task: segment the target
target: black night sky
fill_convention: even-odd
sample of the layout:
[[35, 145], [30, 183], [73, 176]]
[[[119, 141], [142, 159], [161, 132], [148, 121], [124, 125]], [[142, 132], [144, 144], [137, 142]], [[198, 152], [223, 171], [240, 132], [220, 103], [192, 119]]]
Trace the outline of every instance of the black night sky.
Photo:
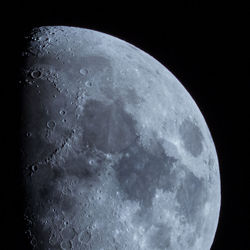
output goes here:
[[[18, 66], [18, 59], [13, 60], [18, 54], [22, 44], [22, 37], [32, 27], [44, 25], [64, 25], [81, 27], [97, 30], [121, 38], [147, 52], [163, 64], [178, 78], [195, 100], [205, 118], [215, 143], [220, 165], [222, 192], [222, 204], [219, 224], [212, 250], [250, 250], [250, 211], [249, 200], [250, 194], [249, 159], [249, 96], [247, 99], [249, 83], [249, 42], [246, 37], [249, 32], [249, 10], [241, 6], [226, 6], [211, 5], [208, 1], [179, 3], [162, 6], [150, 5], [137, 5], [122, 1], [116, 1], [116, 5], [107, 4], [100, 6], [96, 4], [76, 4], [47, 5], [33, 1], [32, 5], [24, 2], [6, 9], [7, 19], [1, 25], [7, 27], [4, 37], [7, 51], [11, 51], [6, 64], [9, 75], [15, 80], [14, 65], [15, 73]], [[13, 148], [16, 133], [12, 132], [17, 129], [14, 122], [15, 107], [9, 105], [13, 102], [15, 90], [15, 84], [9, 80], [1, 83], [1, 97], [3, 114], [8, 124], [3, 124], [5, 131], [1, 136], [4, 149], [2, 168], [6, 166], [7, 174], [2, 176], [4, 186], [3, 195], [6, 200], [4, 207], [4, 218], [8, 218], [6, 226], [6, 236], [3, 240], [6, 245], [3, 249], [24, 249], [22, 240], [21, 223], [22, 200], [19, 185], [17, 166], [18, 156], [14, 157]]]

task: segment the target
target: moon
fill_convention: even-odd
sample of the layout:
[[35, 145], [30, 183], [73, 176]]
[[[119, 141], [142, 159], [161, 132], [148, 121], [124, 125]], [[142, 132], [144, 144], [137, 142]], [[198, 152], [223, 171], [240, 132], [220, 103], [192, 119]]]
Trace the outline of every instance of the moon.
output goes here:
[[211, 248], [217, 228], [221, 201], [219, 166], [215, 146], [205, 120], [195, 102], [175, 76], [158, 61], [138, 48], [124, 41], [107, 34], [87, 29], [63, 26], [46, 26], [33, 29], [26, 38], [26, 46], [22, 53], [23, 62], [18, 87], [21, 98], [20, 103], [22, 108], [20, 133], [22, 161], [21, 166], [25, 191], [25, 215], [26, 233], [31, 249], [44, 249], [143, 250], [201, 250], [207, 250]]

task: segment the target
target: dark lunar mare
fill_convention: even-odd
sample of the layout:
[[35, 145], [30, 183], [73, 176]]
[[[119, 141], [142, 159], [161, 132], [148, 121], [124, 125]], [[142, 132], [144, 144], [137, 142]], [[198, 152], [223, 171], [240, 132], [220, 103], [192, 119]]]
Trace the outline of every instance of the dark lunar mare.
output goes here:
[[[152, 205], [152, 201], [155, 195], [156, 189], [160, 189], [164, 190], [173, 191], [172, 189], [176, 180], [175, 176], [171, 175], [171, 170], [173, 163], [178, 160], [163, 153], [162, 146], [158, 144], [159, 150], [158, 152], [162, 150], [162, 154], [156, 155], [152, 154], [136, 143], [137, 144], [132, 145], [123, 151], [124, 155], [117, 165], [114, 166], [118, 180], [122, 189], [125, 193], [127, 199], [139, 202], [142, 208], [150, 208]], [[127, 158], [126, 153], [128, 156]]]
[[94, 146], [98, 149], [106, 153], [110, 153], [121, 152], [125, 148], [126, 148], [135, 141], [136, 137], [135, 120], [124, 111], [121, 103], [116, 100], [110, 104], [106, 104], [95, 100], [89, 100], [85, 105], [82, 123], [82, 127], [84, 135], [82, 140], [84, 145]]
[[194, 157], [198, 157], [201, 153], [203, 149], [202, 140], [203, 140], [203, 136], [198, 126], [197, 126], [192, 122], [190, 120], [186, 119], [187, 120], [184, 120], [179, 129], [180, 134], [182, 139], [183, 140], [185, 149], [193, 155]]
[[[204, 180], [196, 177], [186, 166], [179, 163], [178, 160], [173, 157], [167, 156], [163, 151], [162, 145], [158, 143], [153, 151], [159, 153], [157, 154], [150, 153], [141, 146], [142, 145], [134, 144], [123, 151], [124, 155], [117, 165], [114, 166], [119, 184], [125, 195], [125, 199], [133, 201], [139, 202], [140, 206], [140, 211], [136, 214], [140, 217], [135, 219], [139, 221], [148, 222], [146, 228], [154, 225], [157, 229], [156, 237], [152, 237], [152, 244], [155, 244], [154, 247], [161, 247], [170, 245], [170, 239], [166, 236], [170, 235], [171, 229], [170, 225], [158, 224], [149, 219], [152, 217], [151, 212], [153, 198], [155, 197], [156, 189], [160, 189], [164, 192], [175, 192], [176, 184], [178, 181], [178, 175], [182, 170], [185, 174], [185, 176], [181, 181], [176, 194], [179, 207], [175, 209], [179, 214], [184, 217], [187, 223], [195, 227], [196, 233], [194, 234], [190, 234], [189, 244], [191, 248], [195, 242], [196, 237], [200, 234], [199, 230], [202, 224], [202, 205], [207, 201], [208, 195]], [[161, 236], [164, 232], [165, 236], [159, 237]], [[174, 167], [175, 163], [178, 167]], [[127, 158], [126, 154], [130, 155]]]
[[[191, 247], [194, 244], [195, 238], [200, 233], [198, 231], [200, 227], [199, 218], [202, 218], [201, 212], [201, 208], [207, 199], [207, 193], [204, 181], [196, 177], [186, 166], [181, 164], [178, 159], [168, 156], [160, 142], [153, 138], [150, 152], [138, 143], [136, 131], [136, 123], [133, 118], [124, 111], [123, 106], [116, 102], [109, 105], [92, 100], [89, 100], [85, 107], [83, 125], [84, 134], [83, 139], [84, 144], [96, 147], [106, 153], [122, 152], [122, 157], [117, 164], [113, 166], [121, 189], [125, 196], [125, 200], [129, 200], [139, 202], [141, 208], [137, 215], [149, 214], [152, 207], [152, 201], [156, 193], [156, 189], [160, 189], [168, 192], [174, 192], [178, 178], [179, 171], [183, 171], [185, 174], [177, 191], [177, 200], [180, 206], [177, 210], [186, 220], [187, 223], [194, 224], [198, 234], [190, 236], [189, 243]], [[192, 147], [193, 143], [192, 139], [197, 137], [199, 142], [203, 139], [198, 128], [192, 123], [187, 120], [183, 122], [180, 130], [184, 137], [187, 131], [190, 135], [185, 137], [186, 147], [189, 147], [192, 154], [198, 154], [202, 148]], [[165, 225], [155, 225], [158, 229], [159, 233], [164, 231], [168, 232], [172, 229]], [[160, 244], [158, 241], [158, 247], [170, 244], [165, 237]], [[91, 176], [86, 174], [86, 177], [94, 177], [93, 172]], [[98, 133], [99, 130], [106, 133]], [[155, 224], [152, 220], [150, 224]], [[111, 130], [111, 123], [113, 126]], [[174, 165], [178, 166], [176, 169]]]

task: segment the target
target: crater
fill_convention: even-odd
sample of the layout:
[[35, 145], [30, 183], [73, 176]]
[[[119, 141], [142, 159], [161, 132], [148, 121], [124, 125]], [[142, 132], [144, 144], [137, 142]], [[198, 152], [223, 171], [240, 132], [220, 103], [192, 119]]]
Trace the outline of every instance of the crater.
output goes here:
[[32, 78], [36, 79], [41, 77], [42, 73], [38, 70], [34, 70], [36, 71], [32, 71], [31, 74]]
[[200, 155], [203, 149], [202, 140], [203, 142], [203, 136], [199, 127], [189, 120], [184, 120], [179, 129], [179, 131], [182, 141], [183, 139], [185, 149], [190, 153], [191, 153], [192, 156], [197, 157]]

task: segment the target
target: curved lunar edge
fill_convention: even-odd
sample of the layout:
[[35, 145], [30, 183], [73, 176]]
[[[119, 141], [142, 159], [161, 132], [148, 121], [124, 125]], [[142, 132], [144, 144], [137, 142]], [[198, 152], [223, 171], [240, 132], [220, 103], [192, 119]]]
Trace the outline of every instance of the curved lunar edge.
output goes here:
[[128, 249], [156, 250], [160, 249], [175, 250], [205, 250], [211, 247], [217, 227], [220, 207], [220, 181], [218, 161], [214, 144], [204, 118], [192, 98], [176, 78], [161, 64], [148, 54], [126, 42], [106, 34], [87, 29], [60, 26], [46, 27], [34, 28], [26, 38], [27, 45], [22, 54], [24, 62], [21, 69], [21, 79], [18, 84], [22, 99], [21, 130], [21, 138], [22, 168], [26, 193], [26, 205], [25, 212], [26, 234], [32, 249], [93, 249], [97, 250]]

